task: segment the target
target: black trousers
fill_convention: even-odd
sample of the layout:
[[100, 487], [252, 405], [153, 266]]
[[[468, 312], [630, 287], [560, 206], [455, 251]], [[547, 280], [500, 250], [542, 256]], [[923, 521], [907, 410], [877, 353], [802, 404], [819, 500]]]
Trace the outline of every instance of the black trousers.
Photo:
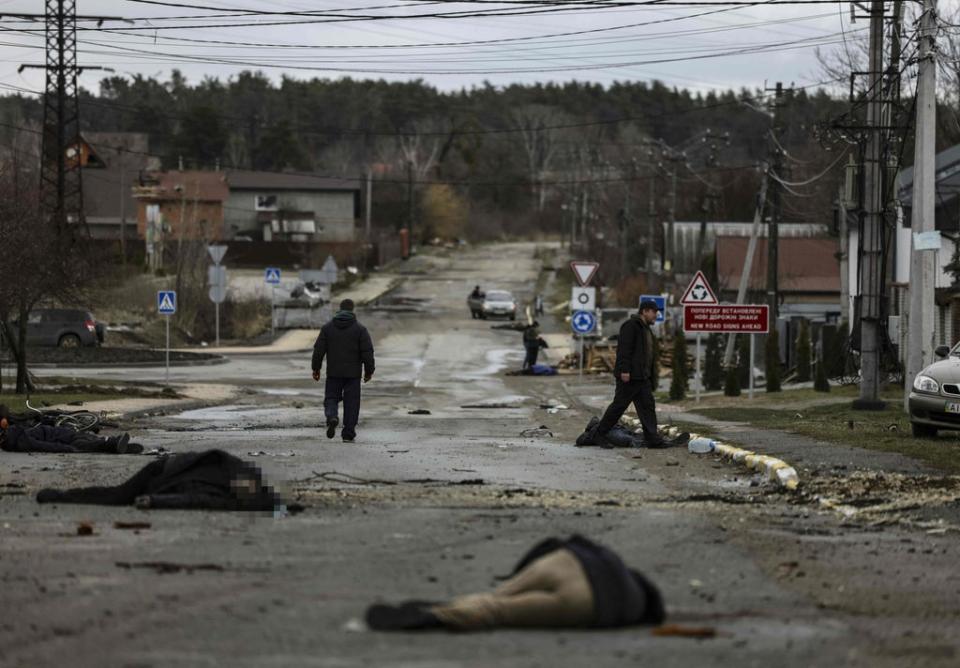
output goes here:
[[539, 344], [525, 345], [525, 359], [523, 365], [523, 369], [528, 369], [537, 363], [539, 351]]
[[633, 380], [625, 383], [618, 378], [616, 382], [616, 387], [614, 399], [608, 407], [597, 426], [596, 431], [601, 434], [606, 434], [616, 424], [632, 402], [634, 406], [642, 425], [644, 440], [648, 443], [655, 443], [662, 440], [658, 433], [652, 384], [650, 380]]
[[343, 420], [342, 437], [347, 438], [352, 438], [356, 436], [356, 428], [359, 418], [361, 394], [361, 378], [345, 378], [328, 376], [326, 379], [324, 405], [326, 418], [338, 418], [339, 403], [343, 401]]

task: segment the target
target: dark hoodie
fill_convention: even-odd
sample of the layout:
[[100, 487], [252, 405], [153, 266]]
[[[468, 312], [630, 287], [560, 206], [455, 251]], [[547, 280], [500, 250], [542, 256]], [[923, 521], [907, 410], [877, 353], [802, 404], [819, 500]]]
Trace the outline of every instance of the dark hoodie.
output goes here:
[[579, 535], [573, 535], [568, 539], [548, 538], [532, 548], [521, 560], [514, 569], [515, 574], [534, 561], [558, 549], [568, 549], [574, 554], [586, 573], [594, 598], [595, 619], [594, 627], [614, 627], [641, 624], [659, 624], [663, 622], [665, 615], [662, 597], [656, 586], [641, 574], [628, 568], [616, 553]]
[[631, 380], [647, 380], [652, 378], [654, 374], [654, 338], [650, 327], [640, 314], [634, 314], [620, 328], [614, 373], [616, 377], [623, 373], [631, 373]]
[[374, 352], [372, 341], [367, 329], [359, 324], [354, 313], [349, 311], [339, 311], [332, 320], [322, 327], [315, 343], [312, 361], [312, 369], [317, 372], [322, 369], [324, 358], [328, 357], [327, 376], [338, 378], [358, 378], [372, 375], [375, 367]]

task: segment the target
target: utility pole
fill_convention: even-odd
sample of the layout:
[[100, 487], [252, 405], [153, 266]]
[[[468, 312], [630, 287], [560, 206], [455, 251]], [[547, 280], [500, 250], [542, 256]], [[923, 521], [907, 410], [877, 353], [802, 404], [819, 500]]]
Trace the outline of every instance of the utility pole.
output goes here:
[[935, 182], [936, 70], [937, 66], [935, 40], [937, 17], [936, 0], [924, 0], [920, 31], [919, 77], [917, 88], [915, 151], [911, 227], [912, 246], [909, 295], [910, 301], [907, 363], [903, 409], [908, 410], [908, 396], [916, 376], [925, 366], [933, 361], [935, 318], [935, 250], [921, 250], [916, 247], [919, 234], [937, 234], [935, 228]]
[[[82, 160], [77, 76], [85, 69], [105, 69], [101, 67], [79, 68], [76, 49], [76, 0], [45, 0], [45, 64], [23, 64], [18, 69], [18, 73], [29, 68], [44, 69], [46, 74], [43, 100], [43, 123], [40, 180], [40, 205], [43, 216], [61, 233], [66, 233], [68, 223], [83, 223], [82, 178], [81, 174]], [[4, 11], [3, 15], [34, 19], [39, 17], [35, 14], [11, 13]], [[78, 18], [105, 21], [114, 17], [84, 17]]]
[[407, 226], [411, 247], [413, 243], [414, 213], [414, 197], [413, 168], [412, 161], [406, 160], [407, 182]]
[[373, 182], [372, 177], [372, 169], [368, 166], [366, 174], [366, 185], [365, 220], [365, 240], [368, 244], [371, 238], [372, 202], [372, 186]]
[[883, 102], [883, 80], [884, 0], [872, 0], [870, 14], [869, 57], [866, 120], [868, 138], [863, 163], [863, 204], [860, 243], [860, 324], [861, 380], [859, 398], [853, 402], [853, 408], [863, 410], [881, 410], [886, 406], [879, 398], [880, 374], [880, 339], [879, 332], [881, 313], [883, 230], [883, 216], [884, 202], [882, 184], [884, 166], [882, 162], [881, 125]]
[[120, 247], [122, 268], [125, 276], [127, 263], [126, 240], [126, 194], [124, 191], [124, 152], [117, 150], [117, 157], [119, 164], [119, 195], [120, 217]]
[[781, 193], [782, 189], [779, 179], [783, 179], [783, 153], [778, 144], [783, 128], [781, 123], [782, 119], [780, 112], [785, 103], [782, 82], [777, 82], [774, 90], [775, 94], [773, 105], [773, 125], [769, 141], [773, 172], [776, 176], [769, 185], [771, 200], [770, 220], [768, 229], [767, 246], [768, 254], [767, 293], [771, 324], [775, 328], [778, 317], [779, 291], [778, 271], [779, 267], [779, 225], [781, 213]]
[[[656, 239], [657, 218], [656, 211], [656, 170], [652, 165], [648, 184], [649, 188], [647, 226], [646, 232], [647, 240], [645, 258], [646, 281], [647, 289], [652, 291], [653, 285], [654, 250]], [[652, 151], [649, 151], [647, 156], [652, 158]], [[652, 164], [652, 159], [648, 161]]]

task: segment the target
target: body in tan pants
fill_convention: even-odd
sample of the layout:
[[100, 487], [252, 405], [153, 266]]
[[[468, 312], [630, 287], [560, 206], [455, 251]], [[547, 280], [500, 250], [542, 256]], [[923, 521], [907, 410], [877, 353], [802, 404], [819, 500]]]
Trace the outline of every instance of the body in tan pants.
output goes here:
[[594, 596], [587, 576], [577, 557], [569, 549], [558, 549], [534, 561], [490, 593], [475, 594], [458, 597], [448, 604], [429, 609], [444, 625], [461, 630], [474, 630], [501, 627], [590, 627], [595, 623]]

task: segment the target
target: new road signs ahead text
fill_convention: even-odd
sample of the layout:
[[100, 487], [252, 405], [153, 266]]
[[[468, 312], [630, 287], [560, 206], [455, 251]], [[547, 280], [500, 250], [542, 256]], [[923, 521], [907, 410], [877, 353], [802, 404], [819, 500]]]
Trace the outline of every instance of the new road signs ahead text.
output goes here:
[[744, 305], [708, 305], [704, 306], [688, 304], [684, 306], [684, 332], [689, 333], [766, 333], [769, 328], [769, 306], [764, 304]]

